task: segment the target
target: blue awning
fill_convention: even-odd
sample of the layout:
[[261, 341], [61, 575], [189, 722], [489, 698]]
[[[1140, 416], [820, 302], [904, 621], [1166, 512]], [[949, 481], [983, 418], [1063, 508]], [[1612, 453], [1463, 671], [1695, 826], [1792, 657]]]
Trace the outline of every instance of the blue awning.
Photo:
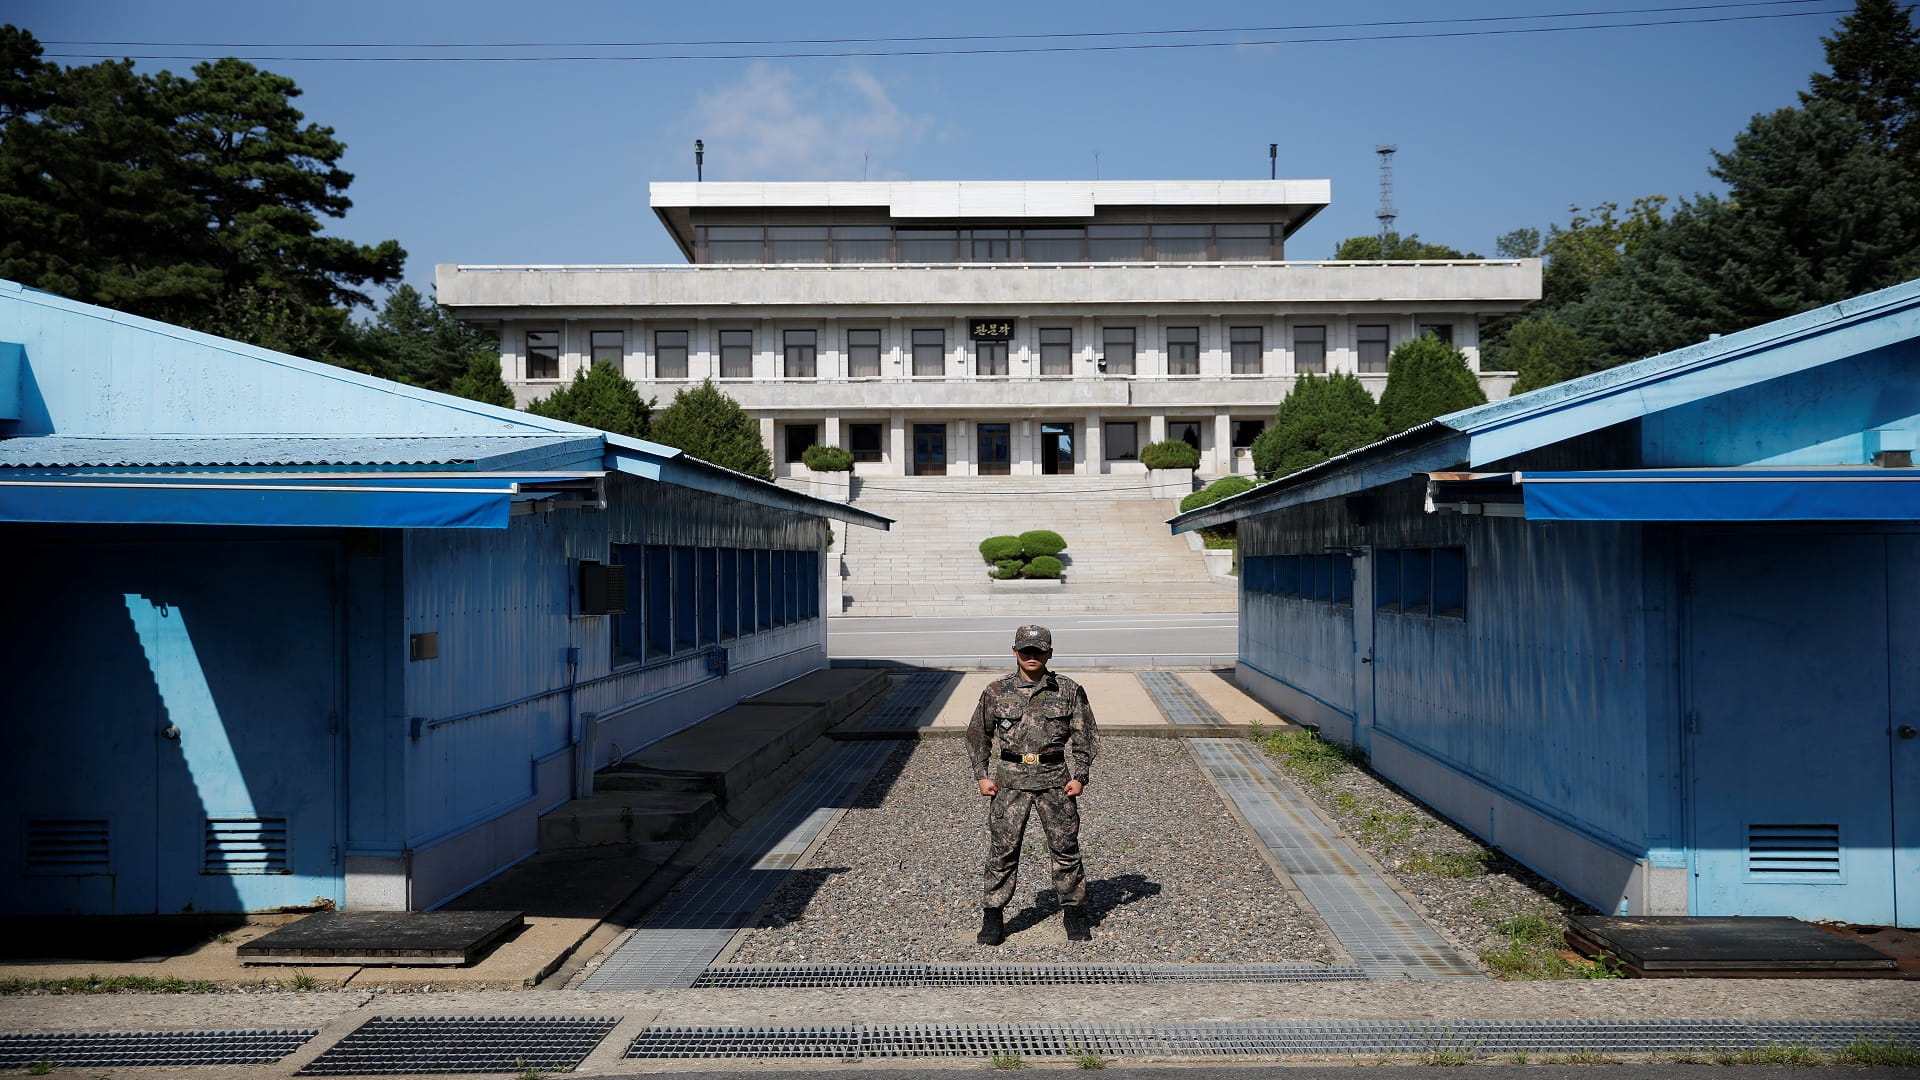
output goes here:
[[1891, 469], [1861, 466], [1821, 468], [1746, 468], [1565, 472], [1527, 472], [1513, 475], [1523, 495], [1527, 520], [1722, 522], [1833, 521], [1920, 521], [1920, 469]]
[[387, 473], [320, 474], [294, 473], [67, 472], [52, 470], [10, 470], [0, 473], [0, 522], [407, 528], [507, 528], [512, 501], [588, 478], [593, 474]]

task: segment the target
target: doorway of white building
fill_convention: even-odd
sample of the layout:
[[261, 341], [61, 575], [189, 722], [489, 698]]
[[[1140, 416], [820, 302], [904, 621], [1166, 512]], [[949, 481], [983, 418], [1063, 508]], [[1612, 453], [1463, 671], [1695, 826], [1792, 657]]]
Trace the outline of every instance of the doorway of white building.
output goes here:
[[1074, 473], [1074, 456], [1073, 445], [1074, 425], [1069, 423], [1043, 423], [1041, 427], [1040, 452], [1041, 473], [1048, 475]]
[[1011, 454], [1010, 449], [1010, 423], [982, 423], [976, 425], [977, 439], [977, 453], [976, 460], [979, 475], [1010, 475]]
[[913, 428], [913, 476], [946, 475], [947, 469], [946, 426], [941, 424], [916, 424]]

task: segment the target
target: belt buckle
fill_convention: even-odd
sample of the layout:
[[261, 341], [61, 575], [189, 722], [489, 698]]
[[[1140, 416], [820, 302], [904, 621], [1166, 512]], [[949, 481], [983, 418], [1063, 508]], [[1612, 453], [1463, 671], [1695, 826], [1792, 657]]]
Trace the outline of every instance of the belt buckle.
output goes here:
[[1041, 756], [1039, 753], [1023, 753], [1021, 756], [1021, 763], [1028, 765], [1040, 764]]

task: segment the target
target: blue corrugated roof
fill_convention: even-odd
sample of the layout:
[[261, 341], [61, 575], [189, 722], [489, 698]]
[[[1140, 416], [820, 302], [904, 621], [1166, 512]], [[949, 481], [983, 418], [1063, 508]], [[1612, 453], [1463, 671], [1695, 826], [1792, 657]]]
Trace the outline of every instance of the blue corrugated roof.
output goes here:
[[519, 457], [531, 452], [565, 456], [571, 452], [590, 461], [600, 458], [600, 439], [590, 436], [532, 433], [524, 435], [432, 435], [344, 436], [288, 435], [137, 437], [58, 435], [0, 440], [0, 468], [91, 468], [365, 466], [405, 466], [474, 467], [508, 455]]

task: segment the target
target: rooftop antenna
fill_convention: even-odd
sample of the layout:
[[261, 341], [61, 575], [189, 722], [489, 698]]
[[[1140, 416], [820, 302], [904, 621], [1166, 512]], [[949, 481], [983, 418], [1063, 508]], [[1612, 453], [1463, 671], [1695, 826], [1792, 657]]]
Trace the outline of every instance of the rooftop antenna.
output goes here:
[[704, 145], [703, 140], [696, 139], [694, 146], [694, 152], [696, 167], [696, 182], [703, 180], [703, 171]]
[[863, 151], [863, 167], [862, 182], [867, 181], [870, 162], [870, 151]]
[[1093, 150], [1093, 156], [1096, 167], [1096, 181], [1100, 180], [1100, 150]]
[[1270, 172], [1270, 180], [1277, 180], [1277, 143], [1269, 143]]
[[1382, 247], [1382, 257], [1385, 257], [1389, 237], [1393, 235], [1397, 212], [1393, 206], [1392, 156], [1398, 151], [1395, 144], [1376, 144], [1375, 151], [1380, 157], [1380, 204], [1376, 214], [1380, 224], [1380, 236]]

